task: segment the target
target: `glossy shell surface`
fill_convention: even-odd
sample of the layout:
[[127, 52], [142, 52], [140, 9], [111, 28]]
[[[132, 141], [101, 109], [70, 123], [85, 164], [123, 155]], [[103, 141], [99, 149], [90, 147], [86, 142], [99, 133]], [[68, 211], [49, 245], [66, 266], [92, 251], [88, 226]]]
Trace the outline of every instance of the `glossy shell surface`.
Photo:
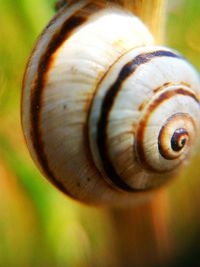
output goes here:
[[[187, 158], [199, 132], [199, 100], [200, 88], [198, 76], [189, 63], [175, 52], [162, 47], [154, 47], [151, 34], [139, 19], [115, 5], [106, 4], [102, 2], [81, 1], [69, 7], [64, 7], [49, 24], [40, 37], [28, 63], [24, 79], [22, 102], [22, 123], [27, 144], [33, 158], [45, 176], [61, 190], [74, 198], [93, 204], [117, 204], [129, 203], [144, 194], [138, 192], [156, 187], [162, 184], [172, 176], [173, 170]], [[138, 191], [135, 196], [130, 193]]]

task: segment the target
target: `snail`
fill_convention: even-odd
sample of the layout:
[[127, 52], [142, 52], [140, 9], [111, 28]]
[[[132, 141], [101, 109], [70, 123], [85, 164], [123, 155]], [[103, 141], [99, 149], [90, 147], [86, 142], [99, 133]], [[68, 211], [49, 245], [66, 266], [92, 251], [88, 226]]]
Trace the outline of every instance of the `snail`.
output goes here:
[[171, 49], [155, 45], [153, 36], [141, 20], [126, 10], [116, 4], [105, 1], [91, 1], [83, 0], [61, 8], [42, 33], [30, 57], [24, 76], [22, 96], [22, 124], [25, 137], [30, 153], [43, 174], [56, 186], [65, 193], [86, 203], [115, 205], [134, 202], [137, 197], [163, 185], [172, 177], [176, 175], [181, 166], [185, 165], [197, 147], [200, 124], [200, 82], [198, 74], [192, 66], [182, 55]]

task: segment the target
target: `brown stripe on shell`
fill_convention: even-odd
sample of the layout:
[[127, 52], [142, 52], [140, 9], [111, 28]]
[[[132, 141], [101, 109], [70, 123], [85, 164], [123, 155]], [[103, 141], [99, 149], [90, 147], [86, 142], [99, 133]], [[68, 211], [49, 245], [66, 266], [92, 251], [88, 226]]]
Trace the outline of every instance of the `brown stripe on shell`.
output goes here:
[[162, 85], [154, 89], [153, 92], [156, 93], [159, 91], [163, 90], [166, 86], [167, 87], [174, 84], [170, 82], [167, 82]]
[[156, 93], [166, 88], [166, 87], [179, 85], [182, 86], [180, 85], [185, 86], [187, 86], [185, 87], [191, 88], [191, 85], [189, 83], [183, 82], [179, 82], [178, 84], [170, 82], [167, 82], [162, 85], [153, 90], [154, 93]]
[[115, 99], [122, 88], [123, 83], [141, 66], [145, 64], [158, 57], [169, 57], [182, 59], [182, 57], [170, 51], [159, 50], [157, 51], [141, 54], [137, 56], [123, 67], [118, 76], [118, 77], [112, 86], [108, 89], [103, 101], [101, 108], [101, 113], [98, 124], [97, 129], [97, 145], [102, 165], [104, 169], [107, 178], [109, 182], [110, 182], [118, 188], [130, 192], [134, 192], [139, 190], [133, 188], [126, 183], [123, 179], [116, 171], [112, 163], [107, 147], [107, 127], [109, 115], [111, 111], [115, 101]]
[[31, 136], [34, 148], [36, 152], [38, 162], [39, 162], [42, 167], [43, 171], [46, 175], [49, 180], [54, 184], [62, 191], [73, 197], [71, 193], [66, 191], [68, 190], [65, 187], [61, 182], [57, 180], [54, 174], [49, 165], [47, 155], [46, 157], [45, 151], [44, 144], [42, 140], [42, 132], [40, 127], [41, 121], [42, 98], [43, 90], [45, 86], [49, 70], [53, 62], [54, 58], [53, 56], [62, 44], [65, 41], [71, 36], [76, 29], [82, 25], [88, 20], [89, 16], [101, 10], [104, 6], [101, 4], [93, 3], [89, 3], [84, 7], [80, 10], [75, 13], [64, 21], [62, 25], [52, 37], [48, 45], [46, 50], [43, 54], [40, 59], [36, 78], [33, 87], [31, 91], [31, 106], [30, 110], [31, 122]]
[[143, 144], [145, 130], [147, 126], [149, 120], [153, 111], [164, 102], [173, 97], [176, 95], [182, 95], [190, 97], [196, 102], [200, 105], [199, 100], [196, 96], [196, 95], [189, 91], [183, 88], [173, 90], [164, 92], [159, 97], [153, 101], [148, 108], [145, 113], [145, 115], [140, 122], [138, 126], [135, 143], [135, 147], [136, 153], [138, 160], [142, 166], [151, 171], [158, 172], [160, 172], [148, 164], [145, 154]]
[[[154, 89], [153, 92], [154, 94], [159, 92], [165, 89], [167, 88], [165, 87], [174, 86], [185, 86], [189, 88], [191, 88], [191, 85], [185, 82], [175, 83], [169, 82], [167, 82], [162, 85]], [[138, 109], [141, 112], [149, 102], [149, 99], [146, 99], [145, 101], [141, 103]]]
[[[104, 73], [100, 73], [98, 82], [94, 89], [92, 93], [88, 94], [85, 103], [84, 111], [88, 114], [87, 115], [85, 126], [84, 129], [83, 134], [85, 137], [85, 153], [87, 154], [87, 158], [92, 165], [95, 166], [96, 166], [93, 158], [92, 152], [90, 148], [90, 144], [89, 127], [89, 122], [92, 110], [93, 101], [98, 91], [98, 89], [100, 85], [105, 78], [107, 74], [111, 71], [114, 65], [127, 53], [133, 49], [131, 47], [131, 49], [120, 55], [108, 68]], [[135, 132], [136, 125], [133, 124], [132, 130], [131, 134]], [[100, 176], [102, 176], [102, 174], [98, 168], [96, 168], [96, 169]], [[113, 190], [113, 183], [112, 186], [108, 182], [107, 186], [110, 186]]]
[[[162, 85], [154, 89], [153, 92], [154, 94], [157, 93], [157, 92], [162, 90], [166, 88], [167, 87], [174, 85], [176, 85], [171, 82], [167, 82]], [[139, 111], [141, 112], [149, 102], [149, 99], [145, 99], [145, 101], [140, 104], [138, 108]]]
[[[24, 98], [25, 92], [24, 94], [26, 82], [28, 70], [28, 68], [32, 60], [35, 53], [38, 48], [39, 43], [42, 38], [46, 33], [48, 29], [58, 18], [59, 17], [63, 14], [64, 10], [62, 10], [57, 13], [49, 23], [43, 31], [39, 37], [27, 61], [25, 70], [22, 81], [21, 101], [21, 124], [23, 120], [22, 118], [23, 116], [23, 108]], [[23, 125], [22, 123], [22, 128], [24, 128]], [[25, 132], [23, 129], [23, 133]]]

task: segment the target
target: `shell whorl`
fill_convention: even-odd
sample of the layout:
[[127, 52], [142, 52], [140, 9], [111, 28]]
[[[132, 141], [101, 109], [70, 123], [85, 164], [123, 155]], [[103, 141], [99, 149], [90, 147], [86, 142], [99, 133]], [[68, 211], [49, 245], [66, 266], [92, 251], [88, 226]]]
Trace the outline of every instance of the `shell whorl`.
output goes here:
[[[137, 48], [123, 56], [110, 70], [111, 74], [108, 72], [98, 89], [93, 102], [93, 112], [90, 119], [90, 137], [92, 144], [93, 155], [99, 168], [114, 185], [124, 190], [131, 191], [151, 188], [163, 183], [164, 174], [174, 170], [182, 161], [186, 157], [188, 148], [192, 145], [199, 130], [199, 82], [194, 71], [188, 63], [180, 56], [164, 47], [153, 47]], [[181, 137], [183, 141], [181, 149], [178, 148]]]
[[153, 45], [153, 38], [147, 29], [139, 19], [115, 5], [110, 5], [103, 1], [98, 2], [90, 1], [81, 1], [71, 6], [61, 9], [42, 34], [29, 61], [24, 79], [22, 103], [22, 122], [25, 136], [30, 152], [44, 174], [58, 187], [69, 195], [87, 202], [96, 203], [112, 203], [118, 200], [120, 195], [120, 203], [131, 201], [129, 192], [157, 187], [166, 181], [171, 174], [183, 161], [189, 154], [190, 148], [196, 141], [196, 137], [199, 131], [199, 117], [200, 113], [199, 102], [200, 84], [196, 72], [188, 62], [175, 52], [163, 47], [157, 47]]

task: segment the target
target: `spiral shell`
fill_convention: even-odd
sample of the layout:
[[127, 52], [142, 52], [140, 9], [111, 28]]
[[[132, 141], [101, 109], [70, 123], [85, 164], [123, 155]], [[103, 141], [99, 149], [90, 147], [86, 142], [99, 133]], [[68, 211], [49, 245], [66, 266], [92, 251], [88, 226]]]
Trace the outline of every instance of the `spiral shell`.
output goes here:
[[135, 197], [129, 192], [139, 192], [160, 186], [176, 173], [177, 168], [191, 155], [192, 148], [196, 147], [200, 124], [200, 107], [199, 103], [200, 85], [198, 75], [191, 65], [180, 55], [173, 51], [164, 47], [155, 46], [153, 38], [146, 27], [138, 18], [115, 5], [104, 2], [81, 1], [76, 4], [61, 9], [42, 34], [34, 50], [27, 66], [23, 84], [22, 105], [22, 122], [25, 136], [31, 155], [43, 173], [61, 190], [75, 198], [90, 203], [100, 204], [104, 203], [111, 204], [115, 202], [126, 203]]

